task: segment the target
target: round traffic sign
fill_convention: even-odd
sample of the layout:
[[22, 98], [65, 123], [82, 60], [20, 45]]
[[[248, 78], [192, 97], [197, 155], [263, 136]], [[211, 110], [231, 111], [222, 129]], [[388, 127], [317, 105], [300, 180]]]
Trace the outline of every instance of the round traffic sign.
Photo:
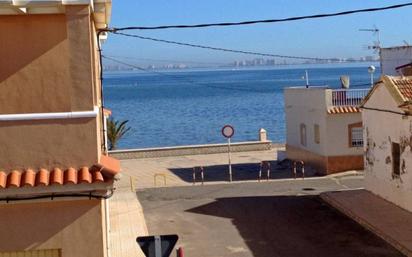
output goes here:
[[234, 130], [233, 126], [229, 125], [225, 125], [224, 127], [223, 125], [222, 132], [221, 130], [223, 136], [227, 138], [231, 138], [234, 134], [235, 131]]

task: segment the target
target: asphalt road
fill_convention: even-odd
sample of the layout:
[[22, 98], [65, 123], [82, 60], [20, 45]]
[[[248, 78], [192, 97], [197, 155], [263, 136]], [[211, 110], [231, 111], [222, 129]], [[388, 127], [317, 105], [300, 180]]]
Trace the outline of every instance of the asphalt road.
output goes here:
[[396, 250], [376, 236], [323, 202], [318, 195], [325, 191], [344, 190], [361, 187], [363, 183], [362, 177], [327, 178], [319, 178], [291, 181], [254, 182], [201, 186], [148, 189], [138, 192], [138, 197], [143, 207], [146, 220], [150, 234], [179, 234], [178, 246], [183, 246], [186, 257], [244, 257], [248, 256], [261, 257], [300, 257], [304, 256], [323, 257], [355, 257], [404, 256]]

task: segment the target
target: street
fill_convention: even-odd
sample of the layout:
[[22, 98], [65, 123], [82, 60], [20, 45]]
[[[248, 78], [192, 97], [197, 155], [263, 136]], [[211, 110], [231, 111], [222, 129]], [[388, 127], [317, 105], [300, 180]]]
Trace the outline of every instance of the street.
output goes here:
[[150, 234], [179, 234], [179, 240], [177, 245], [184, 248], [185, 256], [208, 257], [225, 257], [234, 256], [241, 257], [252, 256], [256, 257], [299, 256], [329, 257], [352, 256], [404, 256], [396, 250], [376, 236], [323, 202], [318, 195], [326, 191], [344, 190], [362, 187], [363, 177], [359, 176], [329, 177], [292, 180], [278, 180], [266, 182], [227, 183], [214, 185], [143, 189], [138, 191], [138, 197], [142, 205], [148, 228]]

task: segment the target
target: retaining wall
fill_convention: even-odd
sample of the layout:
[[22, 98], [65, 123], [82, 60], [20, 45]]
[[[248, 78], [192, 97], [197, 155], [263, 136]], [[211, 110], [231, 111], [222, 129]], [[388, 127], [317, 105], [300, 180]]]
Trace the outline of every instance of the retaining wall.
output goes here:
[[[168, 147], [154, 148], [136, 149], [118, 150], [110, 151], [109, 153], [111, 156], [121, 160], [124, 159], [152, 158], [173, 156], [196, 155], [222, 153], [227, 152], [227, 144], [208, 144], [204, 145], [194, 145], [184, 146]], [[253, 141], [249, 142], [231, 143], [231, 151], [236, 152], [259, 151], [270, 150], [274, 147], [284, 147], [284, 144], [274, 144], [270, 141]]]

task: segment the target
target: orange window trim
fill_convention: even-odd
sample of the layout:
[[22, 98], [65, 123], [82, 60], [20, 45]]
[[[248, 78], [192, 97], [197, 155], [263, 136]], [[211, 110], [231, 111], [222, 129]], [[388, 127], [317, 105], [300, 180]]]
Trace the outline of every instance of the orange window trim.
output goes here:
[[358, 122], [358, 123], [349, 124], [348, 127], [348, 145], [351, 149], [352, 148], [356, 146], [352, 146], [352, 128], [362, 127], [363, 126], [362, 122]]

